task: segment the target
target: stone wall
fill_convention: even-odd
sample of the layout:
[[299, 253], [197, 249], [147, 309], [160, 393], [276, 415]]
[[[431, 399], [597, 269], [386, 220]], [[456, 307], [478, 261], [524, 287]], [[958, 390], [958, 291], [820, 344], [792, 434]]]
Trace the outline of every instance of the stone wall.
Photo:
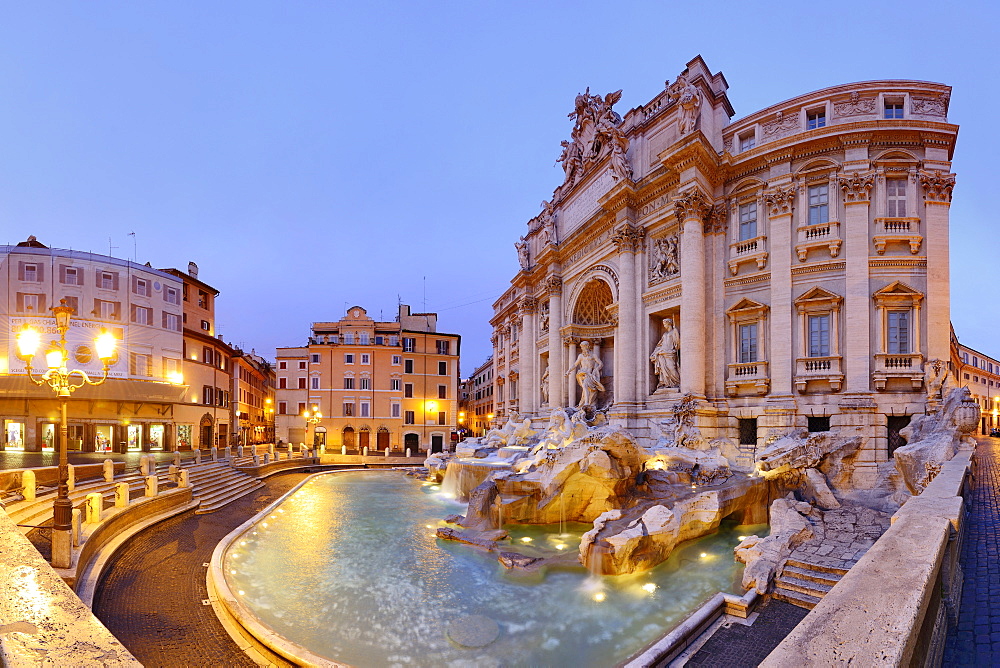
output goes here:
[[4, 512], [0, 512], [0, 595], [0, 666], [13, 667], [48, 665], [61, 666], [142, 666], [76, 596]]
[[958, 559], [964, 534], [964, 494], [972, 456], [972, 450], [963, 450], [953, 459], [943, 464], [940, 472], [921, 494], [908, 500], [892, 518], [892, 525], [865, 555], [761, 664], [766, 667], [795, 666], [828, 666], [835, 663], [865, 666], [922, 664], [940, 666], [949, 619], [954, 620], [961, 595], [962, 574]]

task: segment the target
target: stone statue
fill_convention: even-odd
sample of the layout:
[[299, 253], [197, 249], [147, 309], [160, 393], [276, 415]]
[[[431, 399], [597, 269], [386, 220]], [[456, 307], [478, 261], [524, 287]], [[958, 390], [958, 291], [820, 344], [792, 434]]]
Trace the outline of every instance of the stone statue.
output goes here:
[[947, 366], [940, 359], [936, 359], [929, 362], [926, 372], [926, 383], [928, 403], [932, 404], [932, 408], [937, 407], [942, 399], [942, 391], [949, 372]]
[[658, 388], [678, 388], [680, 383], [679, 368], [680, 339], [672, 318], [665, 318], [663, 322], [664, 332], [650, 356], [650, 361], [654, 364], [654, 368], [658, 378]]
[[527, 243], [522, 236], [519, 241], [514, 244], [517, 251], [520, 265], [522, 269], [527, 269], [529, 266], [529, 252]]
[[541, 376], [540, 384], [541, 404], [547, 404], [549, 400], [549, 369], [547, 366]]
[[490, 447], [500, 447], [508, 443], [519, 426], [518, 414], [512, 411], [506, 423], [502, 428], [489, 430], [485, 437], [485, 444]]
[[676, 234], [654, 240], [652, 251], [652, 259], [649, 272], [651, 281], [660, 281], [675, 275], [679, 274], [678, 239]]
[[540, 217], [540, 237], [542, 245], [558, 243], [554, 211], [554, 207], [550, 201], [545, 200], [542, 202], [543, 212]]
[[539, 330], [546, 333], [549, 329], [549, 324], [550, 314], [548, 302], [545, 302], [540, 310], [539, 321]]
[[609, 141], [611, 152], [611, 167], [613, 179], [620, 179], [628, 181], [632, 181], [632, 170], [628, 163], [626, 155], [626, 151], [628, 147], [628, 140], [624, 135], [617, 127], [611, 126], [606, 135]]
[[531, 428], [531, 418], [526, 418], [515, 426], [507, 442], [507, 445], [524, 445], [530, 438], [536, 434], [536, 430]]
[[561, 144], [563, 148], [560, 156], [556, 162], [562, 162], [565, 175], [565, 182], [570, 184], [575, 183], [576, 179], [580, 174], [582, 165], [582, 158], [579, 145], [563, 140]]
[[686, 75], [682, 74], [668, 89], [668, 94], [671, 100], [676, 101], [680, 108], [680, 116], [678, 122], [678, 128], [681, 135], [687, 134], [695, 129], [696, 124], [702, 100], [700, 92], [695, 86], [688, 81]]
[[596, 404], [597, 393], [606, 390], [600, 381], [603, 364], [599, 358], [594, 355], [589, 341], [582, 341], [580, 345], [581, 351], [571, 367], [566, 373], [567, 377], [575, 371], [576, 379], [581, 389], [581, 398], [576, 407], [592, 407]]

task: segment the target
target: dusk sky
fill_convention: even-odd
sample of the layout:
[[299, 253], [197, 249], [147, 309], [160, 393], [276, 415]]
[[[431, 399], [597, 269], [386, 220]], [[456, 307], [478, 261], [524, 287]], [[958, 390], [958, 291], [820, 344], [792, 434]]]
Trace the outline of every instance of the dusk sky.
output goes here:
[[467, 375], [489, 355], [492, 305], [519, 268], [513, 245], [564, 175], [555, 160], [572, 127], [568, 116], [576, 93], [623, 91], [619, 114], [650, 100], [697, 55], [726, 77], [737, 118], [797, 95], [837, 84], [877, 79], [927, 79], [954, 87], [948, 120], [961, 126], [954, 162], [957, 181], [951, 213], [952, 319], [961, 342], [998, 357], [996, 291], [1000, 291], [998, 225], [994, 205], [1000, 161], [1000, 133], [989, 125], [999, 105], [997, 52], [1000, 45], [1000, 2], [823, 3], [623, 2], [7, 2], [0, 11], [0, 243], [15, 244], [33, 234], [48, 246], [116, 255], [160, 268], [200, 265], [200, 278], [219, 290], [217, 330], [226, 340], [273, 360], [275, 347], [303, 344], [313, 321], [338, 319], [355, 303], [390, 321], [399, 302], [439, 313], [439, 330], [462, 335], [462, 374]]

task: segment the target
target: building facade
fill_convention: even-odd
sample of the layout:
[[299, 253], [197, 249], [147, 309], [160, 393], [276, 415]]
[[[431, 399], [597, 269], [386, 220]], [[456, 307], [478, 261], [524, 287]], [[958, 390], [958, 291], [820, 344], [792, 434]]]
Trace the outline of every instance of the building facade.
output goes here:
[[[68, 436], [70, 449], [86, 451], [170, 450], [177, 441], [174, 407], [183, 400], [182, 282], [171, 274], [117, 258], [78, 251], [50, 248], [32, 237], [16, 246], [0, 246], [0, 273], [6, 282], [0, 293], [0, 326], [6, 334], [6, 344], [0, 354], [0, 415], [4, 423], [0, 449], [33, 451], [52, 450], [56, 444], [60, 410], [55, 394], [48, 386], [39, 387], [27, 380], [25, 364], [16, 354], [16, 335], [25, 324], [43, 332], [43, 347], [58, 337], [50, 308], [64, 302], [74, 310], [67, 338], [71, 369], [79, 369], [98, 379], [103, 370], [93, 351], [93, 340], [103, 328], [113, 333], [117, 341], [117, 356], [103, 385], [80, 387], [68, 401]], [[45, 372], [43, 355], [37, 354], [32, 363], [34, 374]]]
[[952, 349], [951, 368], [958, 385], [968, 388], [973, 398], [981, 405], [981, 415], [980, 435], [989, 435], [996, 429], [1000, 428], [1000, 361], [961, 343], [952, 331]]
[[[313, 323], [308, 345], [276, 349], [276, 432], [279, 439], [292, 442], [306, 442], [354, 452], [377, 449], [438, 451], [449, 448], [458, 428], [459, 335], [437, 332], [437, 314], [421, 313], [411, 314], [408, 306], [403, 305], [395, 322], [374, 321], [361, 306], [354, 306], [338, 321]], [[303, 411], [322, 414], [318, 423], [306, 423]]]
[[230, 403], [233, 408], [230, 422], [234, 427], [234, 445], [248, 445], [274, 442], [274, 388], [275, 374], [272, 364], [252, 351], [248, 353], [234, 347], [233, 362], [233, 384]]
[[495, 413], [502, 420], [513, 411], [542, 421], [551, 408], [588, 403], [639, 437], [659, 438], [658, 424], [682, 398], [693, 402], [693, 420], [707, 438], [726, 437], [751, 450], [795, 428], [859, 427], [866, 437], [856, 483], [874, 482], [876, 465], [889, 457], [889, 434], [925, 408], [928, 363], [950, 360], [948, 232], [952, 187], [951, 160], [958, 128], [947, 121], [949, 86], [915, 81], [878, 81], [836, 86], [790, 99], [733, 122], [726, 80], [697, 57], [657, 97], [621, 116], [613, 109], [622, 92], [601, 96], [584, 93], [576, 97], [570, 140], [561, 143], [565, 178], [515, 245], [522, 268], [494, 306]]
[[465, 382], [467, 395], [463, 406], [466, 424], [471, 436], [483, 436], [490, 428], [494, 417], [493, 394], [493, 360], [492, 356], [474, 370], [472, 374]]

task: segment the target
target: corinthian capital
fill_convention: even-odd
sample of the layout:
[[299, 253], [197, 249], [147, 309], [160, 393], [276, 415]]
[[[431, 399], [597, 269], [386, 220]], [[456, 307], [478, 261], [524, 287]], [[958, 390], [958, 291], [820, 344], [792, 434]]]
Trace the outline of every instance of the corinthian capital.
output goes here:
[[952, 198], [952, 191], [955, 185], [955, 174], [942, 172], [937, 170], [930, 171], [921, 171], [919, 175], [921, 184], [924, 190], [925, 201], [930, 202], [949, 203]]
[[795, 191], [794, 185], [786, 187], [777, 187], [767, 190], [764, 194], [764, 200], [769, 207], [771, 216], [791, 215]]
[[868, 202], [870, 199], [870, 192], [874, 184], [873, 173], [851, 173], [845, 174], [840, 177], [840, 185], [844, 195], [846, 203], [857, 203]]
[[628, 224], [624, 224], [616, 230], [611, 239], [615, 244], [619, 252], [625, 252], [636, 253], [641, 249], [645, 231], [641, 226], [635, 226]]
[[698, 190], [691, 190], [680, 196], [675, 203], [676, 216], [680, 222], [692, 218], [704, 221], [711, 209], [711, 205], [706, 196]]
[[532, 314], [535, 312], [537, 305], [537, 300], [533, 297], [529, 297], [522, 298], [519, 304], [520, 312], [523, 314]]
[[562, 281], [560, 277], [552, 275], [545, 282], [545, 286], [548, 290], [549, 294], [561, 294], [562, 290]]

